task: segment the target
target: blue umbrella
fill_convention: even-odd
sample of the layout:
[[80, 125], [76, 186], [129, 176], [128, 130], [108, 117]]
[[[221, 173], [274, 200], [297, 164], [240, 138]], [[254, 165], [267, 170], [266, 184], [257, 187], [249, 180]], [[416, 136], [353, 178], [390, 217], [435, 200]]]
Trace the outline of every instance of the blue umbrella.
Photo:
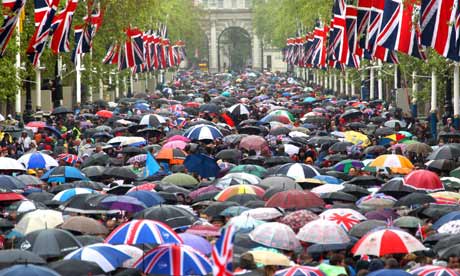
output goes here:
[[134, 106], [135, 109], [141, 110], [145, 111], [150, 110], [150, 106], [146, 103], [136, 103]]
[[59, 139], [61, 139], [61, 132], [57, 129], [55, 127], [49, 126], [45, 126], [44, 129], [48, 130], [53, 134]]
[[441, 217], [434, 223], [432, 227], [437, 230], [438, 229], [443, 225], [453, 220], [460, 220], [460, 211], [454, 211], [446, 214]]
[[304, 99], [303, 102], [306, 103], [312, 103], [317, 101], [316, 98], [310, 97], [308, 97]]
[[367, 276], [412, 276], [412, 274], [400, 269], [379, 269], [381, 270], [374, 271], [370, 273], [367, 274]]
[[41, 180], [49, 182], [57, 182], [61, 183], [70, 182], [76, 180], [88, 180], [86, 176], [78, 169], [73, 167], [67, 166], [59, 166], [47, 172], [41, 177]]
[[161, 196], [156, 193], [150, 191], [138, 190], [140, 191], [135, 191], [127, 193], [126, 195], [129, 196], [133, 197], [137, 199], [143, 203], [148, 207], [150, 207], [158, 205], [164, 203], [165, 201]]
[[217, 164], [216, 160], [204, 154], [194, 154], [186, 157], [184, 164], [188, 171], [196, 173], [202, 177], [206, 178], [211, 177], [217, 177], [220, 171], [220, 167]]
[[212, 245], [207, 240], [200, 236], [188, 233], [182, 233], [178, 235], [182, 238], [184, 244], [189, 246], [199, 251], [205, 255], [210, 255], [212, 250]]
[[213, 126], [209, 125], [198, 125], [193, 127], [192, 127], [185, 132], [184, 136], [190, 139], [191, 140], [213, 140], [221, 138], [223, 138], [223, 136], [220, 130]]
[[221, 216], [229, 217], [233, 217], [238, 216], [245, 211], [250, 210], [250, 208], [242, 206], [232, 206], [227, 208], [220, 213]]
[[23, 264], [19, 265], [15, 265], [11, 267], [1, 270], [0, 271], [0, 276], [12, 276], [23, 275], [44, 276], [60, 276], [60, 274], [56, 272], [55, 271], [43, 266], [34, 265], [30, 264]]
[[49, 169], [52, 167], [57, 167], [58, 163], [55, 159], [48, 155], [40, 152], [33, 152], [35, 153], [26, 154], [20, 157], [18, 160], [21, 163], [28, 169]]
[[342, 182], [341, 180], [335, 177], [326, 175], [320, 175], [312, 177], [314, 178], [323, 181], [329, 184], [341, 184]]

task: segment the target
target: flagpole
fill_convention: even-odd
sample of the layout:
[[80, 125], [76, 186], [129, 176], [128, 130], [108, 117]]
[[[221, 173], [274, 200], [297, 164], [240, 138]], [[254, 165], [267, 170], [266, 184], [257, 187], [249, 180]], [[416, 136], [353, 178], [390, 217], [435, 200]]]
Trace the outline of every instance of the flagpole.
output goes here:
[[99, 99], [102, 100], [104, 99], [103, 90], [103, 81], [101, 77], [99, 80]]
[[81, 55], [78, 53], [76, 53], [76, 106], [80, 106], [81, 102]]
[[369, 85], [370, 89], [370, 100], [373, 100], [375, 97], [375, 89], [374, 76], [375, 74], [374, 69], [372, 66], [370, 69], [370, 87]]
[[42, 103], [41, 87], [41, 67], [40, 60], [38, 60], [37, 63], [35, 71], [36, 75], [36, 109], [37, 111], [41, 110]]
[[430, 121], [430, 127], [431, 129], [432, 139], [437, 140], [437, 78], [436, 73], [433, 69], [432, 71], [431, 78], [431, 100]]
[[455, 128], [456, 129], [458, 130], [460, 126], [460, 105], [459, 101], [460, 95], [460, 72], [459, 63], [455, 61], [454, 68], [454, 104], [453, 102], [454, 108], [454, 120], [453, 120]]
[[119, 73], [117, 72], [116, 71], [115, 87], [115, 99], [118, 99], [119, 97]]
[[[16, 44], [18, 49], [16, 55], [16, 78], [19, 83], [21, 81], [20, 74], [21, 60], [21, 56], [20, 51], [21, 53], [20, 46], [20, 24], [16, 24]], [[22, 92], [21, 85], [18, 85], [15, 100], [15, 110], [16, 114], [20, 114], [21, 112], [21, 96]]]
[[383, 87], [382, 70], [382, 66], [383, 66], [381, 61], [379, 59], [378, 63], [379, 67], [378, 76], [378, 98], [379, 100], [383, 100]]
[[345, 93], [348, 97], [349, 95], [349, 88], [348, 81], [349, 83], [348, 76], [348, 70], [345, 70]]
[[[417, 118], [418, 114], [417, 107], [417, 96], [418, 86], [416, 76], [416, 71], [413, 71], [412, 74], [412, 99], [411, 104], [412, 102], [411, 110], [412, 116], [414, 119]], [[455, 92], [455, 85], [454, 87], [454, 94]], [[455, 80], [455, 76], [454, 74], [454, 78]]]
[[92, 102], [93, 100], [93, 89], [92, 84], [93, 86], [92, 79], [92, 75], [93, 71], [92, 64], [92, 59], [93, 55], [92, 53], [92, 49], [90, 49], [90, 61], [89, 78], [89, 82], [90, 84], [88, 88], [88, 98], [89, 102]]

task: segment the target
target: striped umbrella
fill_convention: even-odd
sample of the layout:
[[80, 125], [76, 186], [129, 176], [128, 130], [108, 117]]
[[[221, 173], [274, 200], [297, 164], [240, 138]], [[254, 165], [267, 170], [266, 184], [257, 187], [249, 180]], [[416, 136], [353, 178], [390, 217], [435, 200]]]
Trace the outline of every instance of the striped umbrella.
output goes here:
[[67, 201], [68, 200], [76, 195], [83, 194], [90, 194], [95, 193], [97, 192], [93, 190], [88, 188], [72, 188], [60, 192], [54, 196], [52, 200], [63, 202]]
[[265, 191], [261, 188], [257, 186], [253, 185], [234, 185], [228, 187], [221, 191], [216, 195], [215, 200], [223, 202], [223, 201], [227, 201], [230, 198], [237, 195], [247, 194], [251, 194], [256, 195], [262, 198]]
[[351, 251], [355, 256], [360, 255], [367, 255], [378, 256], [378, 257], [390, 254], [405, 254], [417, 251], [427, 250], [422, 243], [410, 234], [401, 230], [393, 229], [384, 229], [371, 232], [360, 239], [354, 246]]
[[460, 272], [456, 270], [441, 266], [427, 265], [412, 270], [408, 272], [415, 276], [460, 276]]
[[364, 165], [362, 161], [356, 160], [346, 159], [348, 160], [343, 160], [338, 163], [333, 167], [334, 169], [335, 170], [340, 172], [349, 173], [349, 170], [352, 168], [360, 169], [364, 167]]
[[32, 153], [26, 154], [22, 156], [17, 160], [21, 163], [28, 169], [45, 169], [49, 170], [50, 168], [59, 166], [58, 162], [53, 158], [49, 155], [39, 152], [36, 152]]
[[275, 276], [324, 276], [324, 274], [322, 271], [315, 267], [307, 266], [301, 266], [298, 265], [288, 268], [276, 271]]
[[86, 261], [93, 262], [99, 265], [100, 268], [105, 272], [109, 272], [121, 267], [123, 263], [131, 258], [131, 257], [112, 245], [99, 243], [97, 244], [89, 245], [72, 252], [63, 258], [66, 259], [70, 259]]
[[135, 268], [141, 270], [147, 274], [164, 275], [206, 275], [212, 272], [212, 265], [208, 258], [206, 257], [198, 251], [186, 245], [174, 244], [163, 244], [149, 251], [132, 266]]
[[111, 234], [105, 239], [105, 243], [114, 244], [127, 244], [131, 245], [140, 244], [156, 244], [156, 245], [168, 243], [182, 243], [182, 239], [174, 232], [174, 230], [164, 223], [152, 220], [143, 219], [141, 220], [133, 220], [125, 223], [119, 226], [111, 232]]
[[201, 124], [203, 125], [197, 125], [187, 130], [184, 135], [188, 138], [192, 140], [214, 140], [218, 139], [223, 138], [223, 134], [220, 131], [220, 130], [213, 126], [209, 125], [205, 125]]
[[321, 174], [312, 166], [300, 163], [292, 163], [290, 164], [285, 164], [279, 167], [275, 172], [275, 174], [280, 174], [285, 175], [294, 179], [297, 180], [308, 178], [312, 178]]
[[390, 155], [381, 155], [379, 156], [369, 164], [369, 167], [385, 168], [389, 168], [395, 173], [399, 173], [406, 174], [410, 172], [414, 167], [410, 160], [404, 156], [400, 155], [392, 154], [388, 154]]
[[340, 226], [345, 230], [348, 232], [353, 226], [361, 222], [362, 221], [367, 220], [367, 218], [359, 212], [352, 209], [344, 208], [337, 208], [335, 209], [331, 209], [327, 210], [320, 214], [320, 217], [326, 220], [332, 221]]

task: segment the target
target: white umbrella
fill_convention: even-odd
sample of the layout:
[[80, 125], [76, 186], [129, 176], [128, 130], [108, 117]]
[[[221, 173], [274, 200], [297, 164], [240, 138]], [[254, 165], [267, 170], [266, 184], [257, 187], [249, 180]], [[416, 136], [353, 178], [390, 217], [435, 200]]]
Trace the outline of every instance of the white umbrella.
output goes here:
[[143, 250], [137, 247], [129, 245], [123, 244], [119, 244], [121, 245], [114, 245], [114, 247], [127, 255], [131, 256], [131, 259], [127, 260], [123, 263], [121, 267], [128, 268], [129, 268], [133, 267], [134, 263], [143, 256]]
[[15, 230], [25, 235], [36, 230], [54, 228], [64, 222], [63, 220], [62, 213], [57, 211], [51, 210], [35, 210], [35, 211], [25, 214], [21, 220], [18, 223], [15, 228]]
[[6, 157], [0, 157], [0, 170], [9, 170], [20, 171], [24, 171], [26, 170], [23, 164], [20, 162], [14, 159]]

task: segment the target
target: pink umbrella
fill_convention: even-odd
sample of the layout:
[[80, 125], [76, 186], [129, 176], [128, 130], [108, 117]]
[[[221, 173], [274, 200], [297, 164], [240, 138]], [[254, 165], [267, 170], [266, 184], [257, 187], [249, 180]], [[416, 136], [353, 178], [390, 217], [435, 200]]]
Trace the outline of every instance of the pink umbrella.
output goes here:
[[173, 136], [169, 138], [168, 138], [166, 142], [178, 141], [189, 142], [191, 141], [187, 138], [183, 136], [179, 135], [175, 135]]
[[162, 149], [176, 149], [178, 148], [182, 150], [186, 147], [188, 143], [180, 140], [175, 140], [173, 141], [167, 142], [167, 143], [163, 145]]

